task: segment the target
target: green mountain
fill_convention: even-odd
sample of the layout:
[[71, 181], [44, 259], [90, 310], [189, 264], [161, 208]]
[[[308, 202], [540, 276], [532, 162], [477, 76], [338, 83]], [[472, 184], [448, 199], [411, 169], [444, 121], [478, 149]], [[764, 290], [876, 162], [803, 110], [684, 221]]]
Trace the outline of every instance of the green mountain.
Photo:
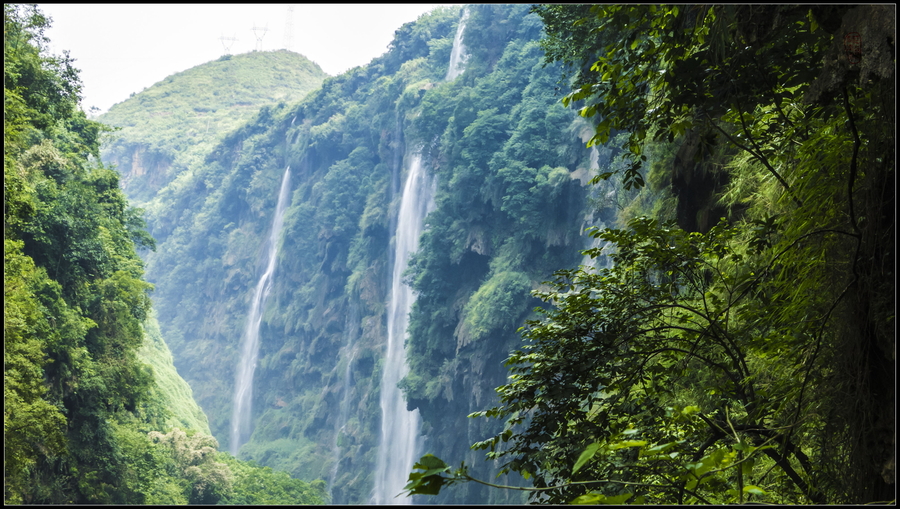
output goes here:
[[[465, 459], [487, 478], [498, 471], [467, 446], [497, 431], [497, 423], [468, 420], [465, 416], [497, 400], [493, 389], [507, 378], [503, 361], [520, 341], [515, 329], [539, 302], [528, 295], [557, 268], [577, 265], [588, 242], [581, 227], [614, 216], [610, 203], [596, 210], [585, 188], [592, 156], [583, 143], [592, 128], [573, 111], [563, 108], [554, 89], [561, 68], [544, 66], [538, 42], [542, 24], [527, 6], [472, 6], [465, 28], [465, 72], [455, 80], [445, 81], [461, 16], [461, 8], [442, 8], [398, 30], [390, 50], [367, 65], [330, 79], [298, 104], [263, 107], [257, 118], [227, 136], [201, 164], [157, 195], [147, 206], [149, 227], [161, 244], [146, 256], [162, 333], [172, 350], [178, 370], [189, 382], [221, 444], [230, 444], [235, 384], [253, 291], [263, 271], [265, 238], [270, 235], [280, 182], [289, 166], [291, 199], [285, 215], [273, 283], [260, 326], [260, 351], [253, 384], [252, 434], [238, 456], [309, 479], [327, 479], [336, 503], [367, 503], [375, 484], [382, 421], [381, 394], [396, 231], [405, 180], [417, 159], [436, 182], [434, 205], [408, 275], [419, 296], [410, 318], [409, 375], [401, 382], [410, 408], [420, 411], [425, 450]], [[447, 502], [522, 501], [521, 495], [472, 485], [443, 496]], [[608, 160], [613, 150], [602, 148], [600, 158]]]
[[140, 205], [154, 196], [156, 192], [188, 169], [198, 164], [225, 135], [254, 117], [259, 108], [264, 105], [295, 102], [319, 86], [327, 76], [318, 66], [301, 55], [285, 50], [279, 50], [226, 56], [170, 76], [111, 108], [97, 120], [119, 128], [104, 141], [103, 161], [116, 166], [122, 177], [122, 186], [131, 200]]
[[[138, 439], [174, 450], [185, 443], [212, 458], [191, 485], [177, 484], [178, 500], [247, 502], [266, 493], [297, 493], [259, 487], [243, 465], [215, 447], [288, 474], [267, 473], [269, 486], [291, 485], [310, 496], [326, 486], [334, 503], [394, 503], [410, 477], [414, 502], [495, 503], [846, 503], [890, 501], [894, 485], [894, 310], [894, 8], [887, 6], [578, 6], [472, 5], [440, 8], [398, 29], [388, 52], [364, 66], [325, 80], [306, 96], [266, 105], [195, 153], [177, 142], [206, 131], [192, 101], [158, 116], [169, 159], [161, 163], [119, 161], [126, 189], [144, 208], [157, 251], [142, 253], [159, 327], [177, 368], [207, 417], [212, 437], [155, 429]], [[15, 180], [38, 166], [47, 179], [65, 175], [53, 149], [20, 141], [18, 126], [27, 115], [17, 115], [8, 134], [24, 152], [10, 158], [11, 223], [32, 235], [24, 244], [47, 274], [81, 277], [75, 262], [126, 235], [101, 214], [83, 229], [66, 214], [91, 200], [60, 200], [58, 219], [30, 222], [26, 189], [53, 190], [40, 178]], [[119, 379], [110, 381], [102, 395], [114, 403], [146, 393]], [[72, 332], [90, 326], [71, 310], [90, 309], [90, 299], [57, 311]], [[37, 250], [51, 236], [76, 239], [58, 260]], [[44, 276], [20, 260], [12, 244], [13, 281]], [[121, 218], [134, 240], [150, 244], [135, 211]], [[157, 420], [203, 423], [189, 404]], [[131, 254], [118, 288], [142, 288]], [[40, 363], [29, 342], [17, 339], [17, 363]], [[10, 375], [18, 394], [37, 394], [40, 384]], [[145, 119], [143, 92], [125, 103]], [[184, 387], [158, 387], [186, 404]], [[73, 152], [71, 137], [60, 136], [55, 151]], [[108, 189], [109, 173], [98, 172], [91, 186]], [[29, 316], [26, 291], [15, 316]], [[56, 306], [52, 290], [33, 293]], [[95, 295], [74, 284], [74, 297]], [[29, 466], [14, 469], [20, 486]]]
[[130, 206], [119, 186], [119, 174], [100, 163], [100, 136], [110, 128], [87, 118], [78, 106], [80, 82], [69, 58], [47, 55], [43, 33], [49, 22], [35, 5], [4, 5], [4, 502], [14, 504], [185, 504], [189, 503], [320, 504], [327, 500], [323, 483], [308, 483], [217, 451], [218, 443], [209, 433], [208, 421], [172, 364], [172, 356], [159, 334], [149, 296], [152, 286], [143, 279], [144, 267], [137, 251], [155, 248], [139, 212]]

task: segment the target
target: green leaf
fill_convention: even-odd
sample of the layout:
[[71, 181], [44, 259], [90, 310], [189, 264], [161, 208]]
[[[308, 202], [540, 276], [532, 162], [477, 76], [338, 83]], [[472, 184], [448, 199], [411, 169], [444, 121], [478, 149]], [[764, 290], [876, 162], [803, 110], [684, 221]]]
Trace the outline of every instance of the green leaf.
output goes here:
[[582, 495], [571, 501], [569, 503], [573, 505], [604, 504], [606, 499], [606, 496], [599, 493], [592, 492], [584, 495]]
[[634, 440], [630, 441], [625, 441], [614, 444], [609, 448], [612, 450], [617, 450], [625, 448], [634, 447], [640, 447], [646, 445], [648, 441], [638, 440]]
[[572, 471], [573, 475], [579, 471], [583, 465], [589, 461], [596, 453], [599, 449], [602, 444], [598, 442], [595, 442], [587, 447], [581, 454], [575, 464]]
[[632, 497], [634, 495], [630, 493], [626, 493], [619, 495], [606, 497], [606, 500], [601, 503], [608, 504], [622, 504]]
[[765, 495], [766, 493], [765, 491], [758, 487], [754, 485], [745, 485], [742, 492], [755, 495]]
[[408, 495], [418, 494], [431, 495], [437, 495], [443, 485], [452, 483], [454, 479], [445, 477], [439, 474], [449, 473], [450, 466], [432, 454], [425, 454], [414, 466], [415, 469], [423, 470], [423, 472], [418, 472], [410, 473], [409, 477], [409, 481], [402, 491], [408, 491]]
[[436, 470], [444, 470], [449, 468], [449, 466], [439, 458], [431, 454], [426, 454], [420, 458], [419, 462], [414, 465], [414, 469], [415, 468], [421, 469], [429, 471]]
[[743, 475], [747, 476], [751, 475], [755, 463], [753, 459], [746, 459], [741, 464], [741, 470]]
[[571, 501], [570, 504], [577, 505], [592, 504], [615, 505], [622, 504], [634, 495], [629, 493], [613, 496], [607, 496], [596, 492], [592, 492], [581, 496]]

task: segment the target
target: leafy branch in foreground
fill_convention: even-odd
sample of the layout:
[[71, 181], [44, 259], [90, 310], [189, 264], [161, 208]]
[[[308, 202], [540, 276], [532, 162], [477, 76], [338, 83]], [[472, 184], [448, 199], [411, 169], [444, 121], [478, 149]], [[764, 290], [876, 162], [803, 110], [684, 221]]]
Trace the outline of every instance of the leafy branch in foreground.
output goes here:
[[[534, 294], [555, 306], [521, 330], [527, 343], [507, 361], [511, 374], [507, 384], [497, 389], [502, 405], [470, 416], [506, 419], [505, 430], [472, 447], [488, 451], [487, 459], [509, 458], [502, 472], [514, 471], [534, 480], [533, 499], [543, 502], [740, 503], [750, 499], [781, 503], [824, 503], [843, 496], [822, 471], [822, 453], [816, 442], [828, 424], [819, 410], [829, 397], [819, 389], [830, 376], [826, 359], [835, 356], [829, 337], [836, 310], [845, 305], [849, 289], [857, 283], [851, 271], [834, 272], [826, 257], [856, 238], [841, 229], [825, 228], [797, 235], [776, 218], [729, 226], [724, 220], [705, 234], [687, 232], [642, 216], [630, 222], [627, 230], [608, 229], [591, 233], [613, 248], [611, 269], [583, 268], [559, 271], [549, 290]], [[411, 493], [437, 493], [443, 485], [473, 481], [463, 466], [452, 473], [441, 460], [423, 458], [406, 489]], [[596, 258], [607, 247], [585, 251]]]
[[[441, 459], [431, 454], [425, 454], [413, 467], [422, 471], [410, 473], [409, 482], [403, 489], [408, 495], [437, 495], [442, 487], [465, 482], [473, 482], [500, 489], [526, 491], [539, 494], [572, 486], [603, 485], [617, 485], [623, 488], [666, 489], [676, 488], [704, 503], [710, 503], [696, 492], [696, 486], [704, 482], [712, 483], [715, 476], [733, 469], [740, 480], [751, 471], [755, 461], [754, 453], [776, 447], [768, 444], [756, 448], [744, 442], [735, 443], [729, 450], [716, 449], [696, 461], [685, 460], [676, 449], [684, 441], [677, 441], [664, 444], [649, 444], [645, 441], [629, 439], [639, 430], [629, 429], [614, 442], [609, 444], [597, 442], [587, 447], [581, 454], [572, 469], [573, 474], [590, 462], [596, 456], [619, 450], [638, 450], [638, 461], [630, 467], [638, 469], [640, 462], [647, 463], [661, 459], [670, 461], [669, 469], [682, 471], [679, 485], [656, 484], [647, 482], [632, 482], [615, 479], [600, 479], [570, 482], [541, 488], [501, 485], [480, 480], [470, 476], [464, 462], [455, 471]], [[616, 495], [606, 495], [593, 491], [569, 501], [573, 504], [620, 504], [632, 499], [634, 493], [628, 492]], [[746, 496], [767, 494], [757, 486], [739, 482], [739, 488], [725, 491], [732, 503], [743, 503]], [[688, 420], [698, 409], [694, 407], [672, 413], [673, 422]], [[639, 496], [630, 501], [636, 503], [646, 503], [646, 496]]]
[[[717, 137], [731, 147], [706, 166], [723, 175], [717, 203], [728, 207], [732, 226], [723, 221], [706, 233], [689, 233], [644, 217], [631, 221], [628, 230], [607, 230], [593, 234], [614, 248], [612, 269], [558, 271], [549, 291], [534, 294], [556, 307], [521, 329], [527, 344], [509, 358], [510, 382], [498, 389], [501, 406], [472, 415], [506, 419], [504, 431], [472, 447], [489, 450], [488, 459], [507, 458], [506, 469], [534, 479], [537, 500], [562, 503], [591, 495], [580, 482], [607, 479], [597, 493], [605, 497], [627, 495], [658, 503], [725, 503], [753, 495], [782, 503], [882, 501], [894, 486], [893, 431], [893, 287], [879, 281], [893, 278], [893, 214], [893, 118], [890, 107], [893, 65], [872, 51], [870, 67], [854, 68], [843, 60], [837, 35], [858, 28], [874, 41], [881, 40], [881, 9], [813, 9], [804, 7], [596, 6], [574, 22], [567, 6], [537, 7], [548, 28], [548, 56], [573, 66], [577, 84], [563, 102], [579, 106], [582, 116], [600, 118], [591, 145], [606, 143], [618, 130], [627, 133], [623, 185], [640, 188], [644, 146], [650, 139], [714, 145]], [[677, 458], [642, 459], [641, 448], [670, 445]], [[671, 416], [684, 408], [698, 408], [692, 423], [671, 427]], [[620, 435], [631, 429], [640, 445], [611, 450]], [[743, 467], [726, 472], [718, 462], [731, 454]], [[571, 38], [567, 23], [577, 31], [589, 27], [592, 38]], [[711, 478], [694, 472], [706, 457]], [[697, 160], [675, 166], [704, 171]], [[677, 199], [687, 199], [692, 191], [684, 182]], [[597, 41], [615, 32], [600, 50]], [[590, 461], [579, 462], [594, 447]], [[868, 215], [858, 212], [863, 199]]]

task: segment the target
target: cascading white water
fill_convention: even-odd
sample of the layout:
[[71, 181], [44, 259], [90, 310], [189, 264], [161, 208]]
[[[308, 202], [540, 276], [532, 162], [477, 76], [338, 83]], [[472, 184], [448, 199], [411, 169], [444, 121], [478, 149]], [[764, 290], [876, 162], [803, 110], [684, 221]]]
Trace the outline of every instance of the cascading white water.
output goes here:
[[[599, 152], [595, 146], [592, 146], [590, 150], [590, 164], [589, 168], [593, 171], [599, 168]], [[601, 239], [588, 236], [586, 240], [586, 249], [591, 249], [599, 247], [602, 241]], [[588, 267], [597, 269], [597, 259], [592, 259], [589, 255], [584, 255], [582, 261], [582, 265]], [[588, 228], [596, 226], [603, 228], [603, 224], [599, 225], [592, 221], [582, 229], [586, 232]], [[595, 194], [592, 188], [587, 194]]]
[[465, 63], [468, 57], [465, 51], [465, 47], [462, 41], [462, 38], [466, 22], [469, 15], [468, 7], [464, 7], [452, 47], [448, 71], [445, 77], [445, 81], [451, 81], [461, 74], [464, 70]]
[[231, 428], [230, 448], [232, 455], [236, 456], [240, 447], [249, 438], [253, 381], [253, 377], [258, 358], [259, 342], [259, 330], [265, 303], [272, 286], [272, 277], [275, 269], [277, 253], [277, 245], [282, 227], [284, 212], [288, 204], [289, 196], [290, 167], [287, 167], [282, 180], [272, 226], [266, 249], [267, 265], [257, 284], [248, 314], [245, 332], [242, 338], [241, 355], [236, 380]]
[[410, 255], [416, 250], [426, 214], [433, 206], [434, 182], [425, 174], [420, 154], [412, 156], [408, 176], [403, 189], [395, 239], [395, 253], [392, 277], [391, 296], [387, 320], [388, 338], [381, 385], [382, 435], [375, 471], [376, 476], [372, 502], [376, 504], [410, 503], [409, 497], [395, 498], [405, 485], [416, 458], [419, 429], [419, 410], [407, 411], [403, 393], [396, 384], [408, 373], [405, 351], [405, 340], [409, 312], [414, 300], [412, 289], [402, 282], [402, 274], [407, 267]]
[[340, 406], [337, 424], [340, 426], [336, 429], [332, 451], [334, 462], [330, 474], [328, 486], [333, 502], [334, 498], [334, 485], [339, 469], [341, 456], [340, 451], [341, 436], [345, 429], [348, 419], [351, 388], [350, 385], [353, 362], [357, 353], [356, 348], [352, 348], [343, 376], [343, 397]]
[[[420, 443], [418, 410], [408, 411], [403, 395], [397, 384], [408, 372], [406, 361], [405, 343], [409, 312], [414, 301], [412, 289], [402, 282], [402, 275], [408, 264], [410, 254], [416, 250], [426, 214], [434, 207], [435, 182], [424, 171], [420, 154], [414, 154], [411, 158], [409, 171], [402, 193], [396, 229], [390, 305], [388, 311], [388, 342], [384, 360], [380, 400], [382, 412], [382, 434], [376, 463], [375, 480], [372, 502], [376, 504], [407, 504], [411, 502], [410, 497], [397, 497], [406, 483], [415, 461]], [[467, 56], [461, 39], [469, 13], [468, 8], [464, 8], [453, 43], [449, 66], [445, 81], [453, 80], [463, 72]]]

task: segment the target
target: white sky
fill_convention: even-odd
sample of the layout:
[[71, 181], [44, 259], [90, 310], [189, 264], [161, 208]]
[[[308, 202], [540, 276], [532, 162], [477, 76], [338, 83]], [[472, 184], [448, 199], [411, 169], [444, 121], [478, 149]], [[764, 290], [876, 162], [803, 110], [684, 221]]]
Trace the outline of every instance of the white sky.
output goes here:
[[83, 86], [82, 108], [86, 111], [94, 105], [104, 112], [114, 104], [127, 99], [132, 92], [139, 92], [170, 75], [218, 58], [225, 53], [221, 37], [237, 37], [237, 41], [231, 43], [230, 54], [250, 52], [258, 45], [252, 27], [268, 27], [261, 42], [263, 51], [286, 48], [287, 7], [293, 5], [291, 49], [318, 63], [327, 74], [336, 75], [356, 66], [363, 65], [385, 52], [397, 28], [441, 4], [170, 4], [121, 5], [99, 4], [39, 4], [40, 11], [52, 18], [52, 26], [46, 33], [50, 40], [49, 50], [56, 55], [69, 50], [80, 73]]

